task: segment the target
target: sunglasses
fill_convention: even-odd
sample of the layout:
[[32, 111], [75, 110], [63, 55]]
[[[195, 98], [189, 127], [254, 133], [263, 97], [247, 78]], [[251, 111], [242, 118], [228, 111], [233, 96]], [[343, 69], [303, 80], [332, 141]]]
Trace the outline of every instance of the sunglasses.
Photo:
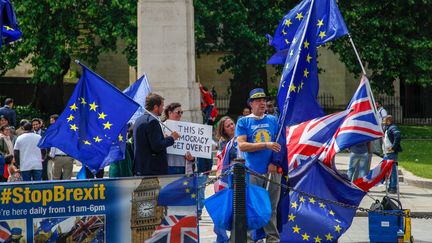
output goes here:
[[177, 111], [173, 113], [177, 113], [179, 115], [183, 115], [183, 111]]

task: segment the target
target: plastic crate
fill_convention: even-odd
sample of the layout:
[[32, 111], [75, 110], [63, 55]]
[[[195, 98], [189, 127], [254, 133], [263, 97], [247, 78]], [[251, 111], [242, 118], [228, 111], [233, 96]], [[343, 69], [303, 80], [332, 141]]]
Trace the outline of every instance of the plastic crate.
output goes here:
[[[386, 215], [381, 214], [373, 212], [368, 212], [369, 230], [369, 238], [371, 243], [375, 243], [379, 242], [386, 243], [398, 243], [398, 231], [404, 231], [404, 219], [402, 216]], [[386, 210], [383, 212], [391, 212], [398, 213], [402, 214], [404, 212], [401, 210]]]

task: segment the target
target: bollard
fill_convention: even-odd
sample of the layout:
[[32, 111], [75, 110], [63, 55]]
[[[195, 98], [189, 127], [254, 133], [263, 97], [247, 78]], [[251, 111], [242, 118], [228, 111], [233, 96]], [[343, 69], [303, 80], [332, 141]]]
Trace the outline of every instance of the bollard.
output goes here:
[[247, 231], [246, 198], [246, 174], [245, 167], [240, 164], [238, 164], [245, 161], [241, 159], [236, 159], [235, 161], [240, 163], [234, 164], [233, 175], [233, 218], [232, 225], [231, 242], [242, 243], [247, 241]]

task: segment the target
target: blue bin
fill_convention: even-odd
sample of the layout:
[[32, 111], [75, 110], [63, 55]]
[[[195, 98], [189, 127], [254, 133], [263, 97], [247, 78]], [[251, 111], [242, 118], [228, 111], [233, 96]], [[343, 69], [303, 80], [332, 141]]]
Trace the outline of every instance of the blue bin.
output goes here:
[[[371, 243], [397, 243], [398, 231], [404, 231], [404, 219], [402, 216], [386, 215], [374, 212], [368, 212], [369, 230], [369, 238]], [[386, 210], [383, 212], [390, 212], [403, 214], [403, 210]]]

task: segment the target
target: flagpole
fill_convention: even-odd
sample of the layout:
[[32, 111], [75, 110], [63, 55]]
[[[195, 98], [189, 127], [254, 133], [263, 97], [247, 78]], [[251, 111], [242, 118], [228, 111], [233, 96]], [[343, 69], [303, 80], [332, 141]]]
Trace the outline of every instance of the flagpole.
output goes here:
[[360, 56], [358, 52], [351, 36], [349, 32], [348, 35], [348, 36], [351, 44], [353, 48], [356, 55], [358, 61], [361, 67], [363, 75], [367, 76], [366, 75], [366, 72], [363, 64], [362, 63]]
[[160, 121], [158, 117], [157, 117], [152, 113], [143, 107], [144, 111], [148, 113], [148, 114], [154, 118], [165, 128], [172, 133], [174, 131], [172, 130], [162, 122]]
[[[281, 126], [279, 129], [278, 134], [276, 138], [276, 143], [279, 139], [283, 128], [284, 127], [286, 114], [288, 108], [290, 96], [291, 93], [290, 88], [293, 85], [295, 73], [296, 69], [297, 71], [298, 61], [300, 57], [300, 53], [298, 53], [295, 64], [293, 74], [291, 78], [290, 83], [288, 87], [288, 93], [284, 103], [284, 108], [282, 112], [282, 121]], [[312, 0], [311, 3], [309, 10], [309, 15], [307, 21], [305, 25], [306, 30], [304, 32], [301, 39], [300, 43], [302, 43], [306, 34], [312, 12], [312, 9], [314, 5], [314, 0]], [[300, 45], [299, 47], [301, 51], [301, 44]], [[286, 62], [288, 62], [288, 58], [287, 57]], [[281, 83], [283, 78], [283, 77], [283, 73], [282, 76]], [[285, 62], [284, 69], [286, 64]]]

